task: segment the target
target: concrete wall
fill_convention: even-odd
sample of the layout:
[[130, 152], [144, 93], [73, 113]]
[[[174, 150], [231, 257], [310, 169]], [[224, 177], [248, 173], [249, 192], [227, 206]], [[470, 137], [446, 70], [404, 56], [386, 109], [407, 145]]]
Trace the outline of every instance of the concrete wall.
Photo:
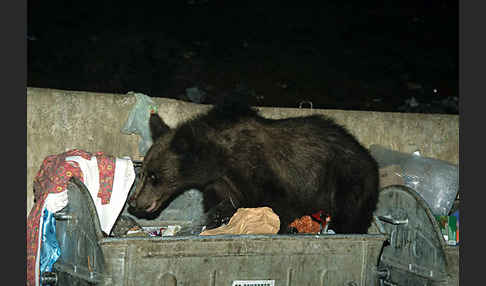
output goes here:
[[[134, 96], [126, 95], [32, 88], [27, 88], [27, 215], [33, 205], [33, 180], [44, 158], [49, 155], [57, 154], [76, 148], [92, 152], [102, 151], [119, 157], [128, 156], [135, 160], [141, 159], [138, 149], [138, 135], [123, 135], [120, 131], [136, 101]], [[409, 153], [419, 149], [423, 156], [436, 158], [458, 164], [459, 152], [459, 115], [442, 115], [353, 111], [286, 108], [259, 108], [263, 116], [270, 118], [279, 118], [320, 113], [333, 117], [337, 122], [345, 126], [367, 147], [373, 144], [379, 144], [392, 149]], [[207, 110], [209, 106], [196, 104], [165, 98], [153, 98], [159, 107], [159, 113], [169, 126], [174, 126], [178, 123], [200, 112]]]

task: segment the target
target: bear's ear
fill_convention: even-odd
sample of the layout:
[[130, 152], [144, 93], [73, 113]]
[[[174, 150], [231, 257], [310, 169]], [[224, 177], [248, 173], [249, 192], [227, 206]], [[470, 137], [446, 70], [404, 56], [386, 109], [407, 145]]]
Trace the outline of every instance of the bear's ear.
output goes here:
[[168, 132], [170, 128], [166, 125], [157, 113], [151, 113], [149, 121], [149, 125], [152, 138], [153, 141], [155, 142], [157, 138], [158, 138]]

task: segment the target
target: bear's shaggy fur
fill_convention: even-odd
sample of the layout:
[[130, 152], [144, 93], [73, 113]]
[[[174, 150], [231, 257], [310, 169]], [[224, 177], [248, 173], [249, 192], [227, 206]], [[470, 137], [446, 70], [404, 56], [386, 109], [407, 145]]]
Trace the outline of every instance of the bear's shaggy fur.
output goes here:
[[196, 188], [206, 194], [205, 203], [207, 210], [217, 208], [223, 211], [230, 210], [229, 217], [238, 208], [270, 206], [281, 220], [280, 233], [287, 233], [289, 224], [296, 218], [323, 210], [331, 215], [330, 227], [338, 233], [367, 233], [377, 202], [379, 187], [379, 179], [377, 163], [363, 146], [344, 128], [329, 118], [319, 115], [273, 120], [260, 117], [255, 109], [237, 104], [229, 104], [214, 107], [207, 112], [181, 124], [171, 130], [156, 113], [150, 116], [150, 128], [154, 143], [144, 158], [141, 181], [130, 201], [131, 209], [153, 214], [167, 205], [168, 201], [185, 190]]

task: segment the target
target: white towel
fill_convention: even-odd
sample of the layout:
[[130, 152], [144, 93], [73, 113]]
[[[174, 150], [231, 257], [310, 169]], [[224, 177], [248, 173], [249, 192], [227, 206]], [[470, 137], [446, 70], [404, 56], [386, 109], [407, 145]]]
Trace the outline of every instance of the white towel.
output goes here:
[[96, 208], [100, 222], [101, 228], [105, 233], [109, 234], [118, 216], [122, 210], [126, 201], [129, 192], [135, 178], [135, 173], [131, 159], [127, 157], [121, 158], [116, 158], [112, 192], [109, 204], [102, 205], [101, 198], [98, 197], [99, 185], [99, 173], [96, 156], [92, 156], [90, 160], [86, 160], [80, 156], [72, 156], [66, 157], [66, 161], [74, 161], [78, 163], [83, 175], [83, 181], [90, 193]]
[[123, 209], [131, 187], [135, 179], [134, 167], [130, 158], [116, 158], [114, 179], [113, 184], [112, 192], [109, 204], [101, 205], [101, 199], [97, 197], [97, 201], [101, 207], [100, 209], [97, 208], [99, 216], [102, 230], [109, 235], [118, 216]]
[[67, 204], [68, 202], [68, 198], [67, 191], [65, 190], [59, 193], [49, 193], [45, 201], [45, 205], [44, 207], [49, 211], [53, 213], [55, 213], [60, 210], [64, 208]]

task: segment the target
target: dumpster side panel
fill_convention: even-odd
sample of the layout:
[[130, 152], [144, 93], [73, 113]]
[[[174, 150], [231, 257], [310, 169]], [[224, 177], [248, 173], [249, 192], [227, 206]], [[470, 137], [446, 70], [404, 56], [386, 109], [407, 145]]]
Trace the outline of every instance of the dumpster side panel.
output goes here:
[[[243, 236], [224, 238], [219, 237], [172, 239], [113, 239], [102, 241], [101, 245], [108, 265], [117, 264], [111, 268], [113, 280], [118, 285], [231, 285], [236, 280], [272, 280], [278, 285], [376, 285], [377, 281], [374, 272], [380, 250], [385, 236], [375, 235], [353, 235], [349, 236], [337, 235], [335, 236], [295, 236], [291, 237], [271, 236]], [[128, 245], [126, 256], [112, 255], [118, 249], [124, 248]]]
[[106, 264], [106, 269], [107, 273], [106, 277], [108, 277], [102, 285], [128, 285], [127, 279], [125, 279], [129, 277], [129, 273], [126, 273], [130, 270], [127, 265], [129, 260], [128, 259], [128, 251], [129, 245], [125, 243], [120, 243], [106, 247], [102, 247]]

